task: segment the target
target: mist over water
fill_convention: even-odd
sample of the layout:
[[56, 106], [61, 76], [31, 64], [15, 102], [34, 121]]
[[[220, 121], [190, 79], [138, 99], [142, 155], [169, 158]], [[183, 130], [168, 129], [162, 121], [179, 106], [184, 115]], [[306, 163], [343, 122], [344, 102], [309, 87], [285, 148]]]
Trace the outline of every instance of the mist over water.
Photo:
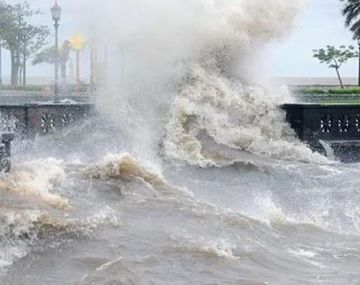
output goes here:
[[291, 31], [296, 14], [304, 5], [304, 1], [269, 0], [192, 1], [121, 1], [109, 0], [99, 5], [98, 1], [87, 1], [88, 9], [81, 17], [91, 36], [108, 45], [107, 84], [100, 88], [97, 100], [98, 115], [75, 127], [52, 135], [14, 144], [14, 170], [0, 179], [0, 284], [87, 284], [357, 284], [360, 280], [359, 268], [360, 234], [358, 176], [358, 165], [344, 165], [314, 153], [296, 138], [277, 104], [293, 99], [284, 89], [271, 87], [257, 71], [262, 70], [261, 55], [268, 42], [286, 37]]
[[[263, 48], [268, 41], [285, 37], [293, 27], [293, 21], [297, 12], [303, 5], [304, 1], [240, 1], [154, 1], [109, 1], [101, 7], [94, 6], [95, 17], [88, 20], [96, 23], [95, 35], [100, 41], [108, 42], [109, 60], [108, 86], [99, 100], [107, 116], [112, 115], [115, 120], [128, 120], [132, 126], [127, 137], [134, 138], [134, 142], [149, 153], [148, 141], [157, 144], [160, 137], [165, 135], [163, 126], [168, 122], [175, 105], [179, 104], [179, 100], [174, 101], [176, 97], [185, 97], [204, 96], [203, 101], [214, 95], [220, 99], [222, 95], [232, 96], [239, 104], [246, 99], [239, 93], [246, 93], [246, 88], [255, 86], [263, 81], [259, 71], [263, 69], [257, 58], [261, 56]], [[273, 104], [270, 108], [274, 109], [278, 99], [287, 95], [281, 90], [265, 90], [265, 85], [261, 87], [259, 96], [252, 96], [259, 98], [248, 112], [254, 113], [256, 109]], [[224, 98], [224, 104], [229, 104], [228, 98]], [[133, 132], [134, 126], [140, 129]]]

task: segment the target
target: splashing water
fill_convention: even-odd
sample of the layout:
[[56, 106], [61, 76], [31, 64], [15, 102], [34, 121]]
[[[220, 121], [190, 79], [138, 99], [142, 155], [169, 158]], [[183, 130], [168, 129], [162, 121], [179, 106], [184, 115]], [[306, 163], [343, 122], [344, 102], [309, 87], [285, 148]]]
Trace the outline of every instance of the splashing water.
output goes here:
[[55, 208], [62, 209], [68, 209], [71, 207], [69, 201], [56, 194], [50, 193], [55, 184], [65, 180], [66, 175], [61, 165], [61, 162], [54, 159], [48, 158], [50, 159], [33, 161], [29, 163], [22, 165], [21, 169], [15, 169], [11, 174], [0, 181], [0, 188], [4, 192], [8, 192], [36, 199], [39, 203], [43, 203]]
[[200, 67], [191, 70], [191, 77], [186, 78], [186, 82], [181, 88], [173, 106], [173, 116], [167, 128], [167, 135], [164, 143], [166, 154], [173, 158], [186, 160], [192, 164], [203, 166], [208, 165], [219, 165], [216, 154], [207, 152], [201, 141], [201, 132], [205, 132], [216, 143], [231, 148], [251, 152], [256, 154], [289, 160], [319, 163], [326, 163], [326, 159], [320, 155], [312, 153], [307, 147], [295, 139], [295, 135], [285, 122], [284, 115], [266, 91], [257, 87], [245, 86], [239, 82], [233, 82], [227, 78], [215, 73], [210, 73]]

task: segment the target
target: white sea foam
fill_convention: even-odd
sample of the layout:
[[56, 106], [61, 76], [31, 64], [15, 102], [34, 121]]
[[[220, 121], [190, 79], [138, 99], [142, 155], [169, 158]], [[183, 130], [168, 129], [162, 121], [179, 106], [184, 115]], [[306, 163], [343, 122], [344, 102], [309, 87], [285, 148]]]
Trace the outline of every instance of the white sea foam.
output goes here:
[[312, 251], [310, 251], [302, 249], [295, 249], [293, 250], [289, 250], [290, 253], [295, 255], [298, 256], [308, 258], [313, 258], [317, 256], [318, 254], [316, 252]]
[[29, 210], [19, 211], [8, 209], [2, 209], [0, 206], [0, 241], [1, 239], [0, 248], [0, 276], [3, 270], [3, 269], [13, 264], [14, 261], [22, 257], [26, 256], [29, 250], [25, 242], [21, 241], [22, 236], [23, 237], [31, 240], [34, 237], [30, 234], [35, 223], [38, 219], [40, 215], [40, 211], [36, 210]]
[[210, 241], [206, 244], [200, 247], [200, 251], [210, 256], [218, 257], [233, 260], [241, 259], [237, 256], [234, 253], [234, 246], [230, 243], [228, 241], [222, 240], [218, 240], [220, 241]]
[[189, 232], [183, 231], [183, 232], [175, 234], [172, 237], [179, 245], [171, 249], [177, 252], [183, 252], [207, 258], [222, 258], [234, 261], [241, 258], [235, 254], [236, 248], [237, 247], [228, 240], [222, 238], [214, 239], [207, 239], [203, 237], [194, 238]]

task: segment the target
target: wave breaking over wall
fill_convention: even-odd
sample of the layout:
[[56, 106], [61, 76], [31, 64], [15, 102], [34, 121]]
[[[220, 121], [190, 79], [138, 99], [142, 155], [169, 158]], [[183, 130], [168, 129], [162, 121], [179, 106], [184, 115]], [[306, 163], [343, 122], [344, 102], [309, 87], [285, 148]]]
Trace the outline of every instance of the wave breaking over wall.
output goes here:
[[[151, 1], [136, 0], [132, 1], [110, 1], [105, 2], [100, 8], [94, 0], [88, 5], [92, 10], [96, 4], [96, 15], [90, 12], [83, 21], [91, 30], [92, 37], [109, 44], [108, 82], [99, 101], [100, 110], [109, 117], [123, 125], [124, 135], [132, 148], [131, 153], [153, 161], [156, 156], [159, 138], [164, 137], [165, 155], [200, 165], [217, 165], [216, 161], [209, 161], [201, 152], [201, 142], [195, 138], [199, 129], [203, 129], [218, 143], [231, 147], [273, 157], [306, 161], [322, 160], [293, 138], [293, 134], [284, 121], [284, 116], [276, 106], [282, 99], [290, 97], [279, 89], [272, 90], [262, 84], [262, 53], [267, 43], [285, 37], [291, 30], [298, 12], [307, 1], [301, 0], [290, 1], [284, 0], [239, 0], [229, 1], [219, 0], [167, 1], [163, 0]], [[182, 129], [182, 124], [195, 117], [197, 121], [186, 130]], [[90, 23], [96, 18], [96, 26]]]

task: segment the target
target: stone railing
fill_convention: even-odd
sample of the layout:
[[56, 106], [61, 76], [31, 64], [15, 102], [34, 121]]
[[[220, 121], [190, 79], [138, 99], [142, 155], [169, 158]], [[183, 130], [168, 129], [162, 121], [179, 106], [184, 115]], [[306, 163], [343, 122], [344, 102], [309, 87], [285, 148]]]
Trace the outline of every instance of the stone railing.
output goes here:
[[287, 112], [287, 120], [297, 133], [300, 139], [307, 141], [319, 140], [360, 140], [360, 105], [346, 104], [323, 104], [286, 104], [281, 107]]
[[[280, 107], [286, 111], [286, 118], [290, 125], [295, 131], [300, 139], [306, 142], [315, 150], [323, 150], [323, 144], [324, 142], [330, 145], [336, 145], [343, 153], [334, 153], [340, 156], [352, 156], [353, 160], [360, 161], [360, 105], [354, 104], [285, 104]], [[352, 154], [348, 151], [351, 149]]]
[[29, 138], [33, 138], [39, 135], [46, 135], [63, 129], [84, 120], [94, 112], [94, 104], [86, 103], [55, 104], [51, 103], [45, 103], [41, 104], [14, 104], [0, 105], [0, 133], [3, 133], [1, 137], [0, 154], [0, 171], [7, 172], [11, 169], [11, 163], [10, 159], [11, 155], [11, 142], [14, 138], [14, 134], [18, 139]]
[[23, 137], [33, 137], [37, 135], [44, 135], [67, 127], [88, 117], [93, 111], [93, 104], [86, 103], [56, 104], [45, 103], [43, 104], [26, 104], [0, 105], [0, 121], [2, 130], [8, 132], [13, 132], [22, 136]]

